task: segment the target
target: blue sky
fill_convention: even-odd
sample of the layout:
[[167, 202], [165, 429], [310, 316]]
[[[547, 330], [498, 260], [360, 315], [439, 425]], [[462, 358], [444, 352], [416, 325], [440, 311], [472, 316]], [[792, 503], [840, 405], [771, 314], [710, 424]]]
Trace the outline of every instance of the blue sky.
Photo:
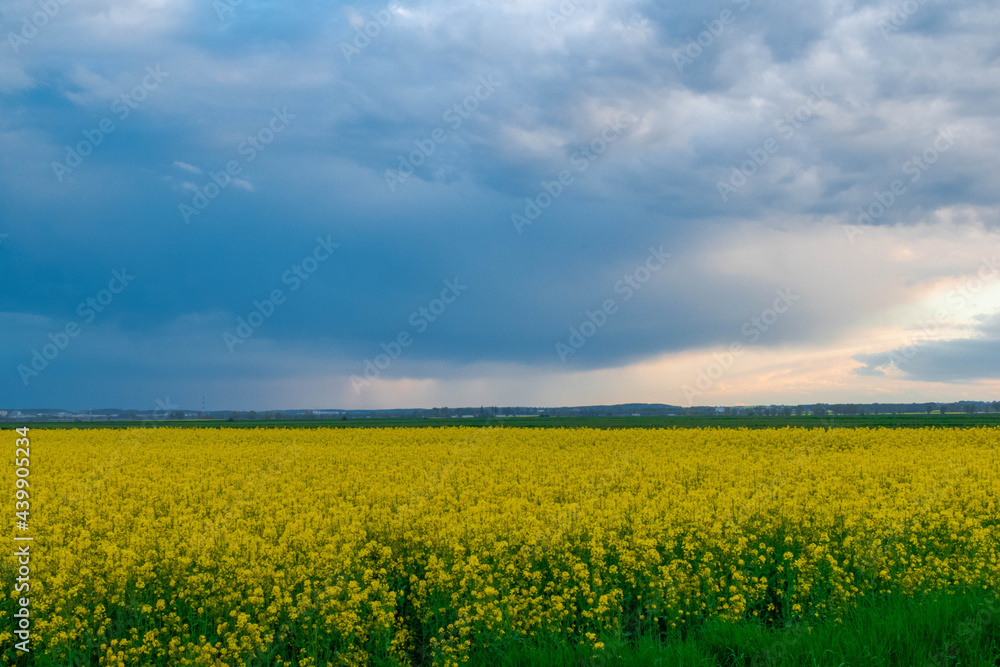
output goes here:
[[0, 6], [0, 219], [0, 407], [154, 408], [167, 397], [181, 407], [220, 409], [586, 404], [643, 401], [684, 405], [985, 399], [1000, 397], [1000, 288], [997, 165], [1000, 100], [1000, 6], [983, 2], [684, 3], [561, 1], [340, 3], [196, 2], [188, 0], [13, 0]]

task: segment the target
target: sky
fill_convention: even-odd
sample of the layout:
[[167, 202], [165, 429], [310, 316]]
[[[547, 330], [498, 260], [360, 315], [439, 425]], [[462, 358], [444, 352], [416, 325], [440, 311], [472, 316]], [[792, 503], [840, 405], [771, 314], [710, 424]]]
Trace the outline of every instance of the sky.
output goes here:
[[1000, 399], [1000, 4], [982, 1], [679, 2], [567, 0], [479, 2], [408, 0], [356, 4], [243, 0], [6, 0], [0, 14], [0, 408], [181, 408], [227, 410], [664, 403], [682, 406], [983, 400]]

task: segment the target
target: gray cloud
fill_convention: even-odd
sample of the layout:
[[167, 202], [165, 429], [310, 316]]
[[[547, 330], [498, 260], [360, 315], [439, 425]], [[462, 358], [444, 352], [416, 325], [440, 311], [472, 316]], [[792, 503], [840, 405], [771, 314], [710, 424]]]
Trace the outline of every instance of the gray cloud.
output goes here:
[[969, 338], [947, 340], [928, 340], [918, 337], [908, 344], [883, 353], [858, 355], [853, 358], [866, 365], [854, 370], [858, 375], [883, 376], [888, 368], [897, 368], [906, 380], [926, 382], [964, 382], [997, 378], [1000, 374], [1000, 312], [991, 318], [981, 323]]
[[[333, 234], [344, 246], [261, 332], [273, 354], [342, 363], [345, 371], [396, 332], [445, 278], [459, 276], [471, 290], [399, 368], [437, 368], [487, 362], [557, 366], [551, 347], [641, 261], [649, 245], [664, 245], [675, 257], [572, 362], [576, 369], [609, 368], [667, 353], [728, 344], [779, 288], [793, 286], [804, 294], [801, 307], [774, 327], [763, 345], [823, 345], [908, 298], [905, 284], [938, 278], [958, 269], [928, 260], [880, 272], [871, 232], [851, 245], [815, 230], [855, 221], [897, 179], [907, 188], [872, 226], [940, 224], [943, 210], [959, 225], [997, 229], [998, 8], [977, 2], [928, 5], [884, 35], [893, 2], [823, 2], [802, 7], [742, 3], [577, 2], [565, 21], [549, 22], [560, 3], [407, 3], [349, 63], [341, 48], [385, 3], [336, 7], [243, 2], [221, 21], [208, 3], [178, 2], [124, 4], [103, 0], [64, 5], [58, 17], [17, 53], [7, 49], [0, 65], [0, 232], [7, 233], [0, 255], [12, 287], [0, 294], [0, 311], [62, 321], [113, 265], [141, 266], [143, 279], [67, 369], [60, 400], [70, 400], [93, 369], [131, 379], [168, 373], [134, 356], [128, 372], [113, 361], [121, 339], [162, 345], [165, 330], [182, 343], [161, 351], [173, 369], [213, 368], [217, 376], [280, 375], [276, 368], [215, 358], [219, 328], [277, 285], [318, 235]], [[285, 105], [297, 118], [240, 174], [252, 187], [228, 187], [188, 226], [177, 209], [239, 154], [239, 146]], [[103, 141], [63, 183], [51, 168], [109, 113], [113, 101], [158, 63], [171, 76]], [[623, 113], [635, 121], [519, 236], [510, 218], [573, 162], [613, 118]], [[982, 341], [927, 347], [910, 365], [914, 377], [967, 377]], [[385, 175], [439, 128], [448, 136], [395, 192], [387, 188]], [[3, 362], [11, 369], [44, 330], [20, 322], [4, 336]], [[717, 187], [771, 140], [779, 147], [725, 202]], [[681, 70], [674, 55], [728, 10], [736, 17]], [[941, 127], [954, 127], [959, 138], [926, 169], [907, 171], [908, 161], [929, 149]], [[474, 93], [485, 75], [503, 82], [456, 126], [445, 115]], [[831, 92], [799, 125], [788, 123], [818, 85]], [[17, 25], [34, 4], [16, 1], [3, 8], [4, 25]], [[23, 393], [4, 384], [0, 402], [20, 402]], [[871, 357], [860, 373], [883, 373], [883, 358]], [[190, 316], [209, 318], [192, 328], [172, 328]], [[996, 370], [980, 363], [979, 377], [996, 377]]]

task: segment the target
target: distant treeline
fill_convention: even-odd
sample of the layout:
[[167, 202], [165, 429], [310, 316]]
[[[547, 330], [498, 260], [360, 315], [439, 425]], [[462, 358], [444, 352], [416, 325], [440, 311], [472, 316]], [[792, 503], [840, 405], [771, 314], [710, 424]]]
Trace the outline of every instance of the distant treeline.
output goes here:
[[824, 403], [788, 405], [731, 406], [727, 407], [707, 406], [683, 407], [664, 404], [635, 404], [549, 408], [481, 406], [476, 407], [380, 410], [284, 410], [262, 411], [203, 411], [179, 409], [145, 410], [100, 409], [75, 412], [51, 409], [0, 410], [0, 421], [22, 422], [27, 420], [69, 422], [102, 421], [224, 420], [233, 421], [341, 420], [426, 419], [459, 419], [485, 420], [519, 418], [577, 417], [774, 417], [892, 415], [915, 414], [975, 414], [1000, 413], [1000, 401], [962, 401], [951, 403]]

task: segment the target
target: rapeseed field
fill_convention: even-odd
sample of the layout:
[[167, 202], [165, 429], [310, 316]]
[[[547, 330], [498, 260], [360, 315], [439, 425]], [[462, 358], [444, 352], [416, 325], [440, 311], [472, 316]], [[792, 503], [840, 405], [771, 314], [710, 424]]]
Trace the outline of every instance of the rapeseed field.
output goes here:
[[[35, 665], [299, 665], [460, 665], [474, 656], [501, 653], [546, 637], [600, 654], [607, 638], [693, 630], [706, 622], [780, 627], [838, 623], [860, 603], [881, 598], [993, 590], [1000, 579], [1000, 429], [540, 429], [451, 427], [400, 429], [210, 429], [32, 430], [31, 514], [34, 537], [30, 594]], [[4, 665], [16, 662], [11, 632], [15, 593], [0, 608]], [[2, 559], [4, 581], [14, 581], [16, 560]]]

